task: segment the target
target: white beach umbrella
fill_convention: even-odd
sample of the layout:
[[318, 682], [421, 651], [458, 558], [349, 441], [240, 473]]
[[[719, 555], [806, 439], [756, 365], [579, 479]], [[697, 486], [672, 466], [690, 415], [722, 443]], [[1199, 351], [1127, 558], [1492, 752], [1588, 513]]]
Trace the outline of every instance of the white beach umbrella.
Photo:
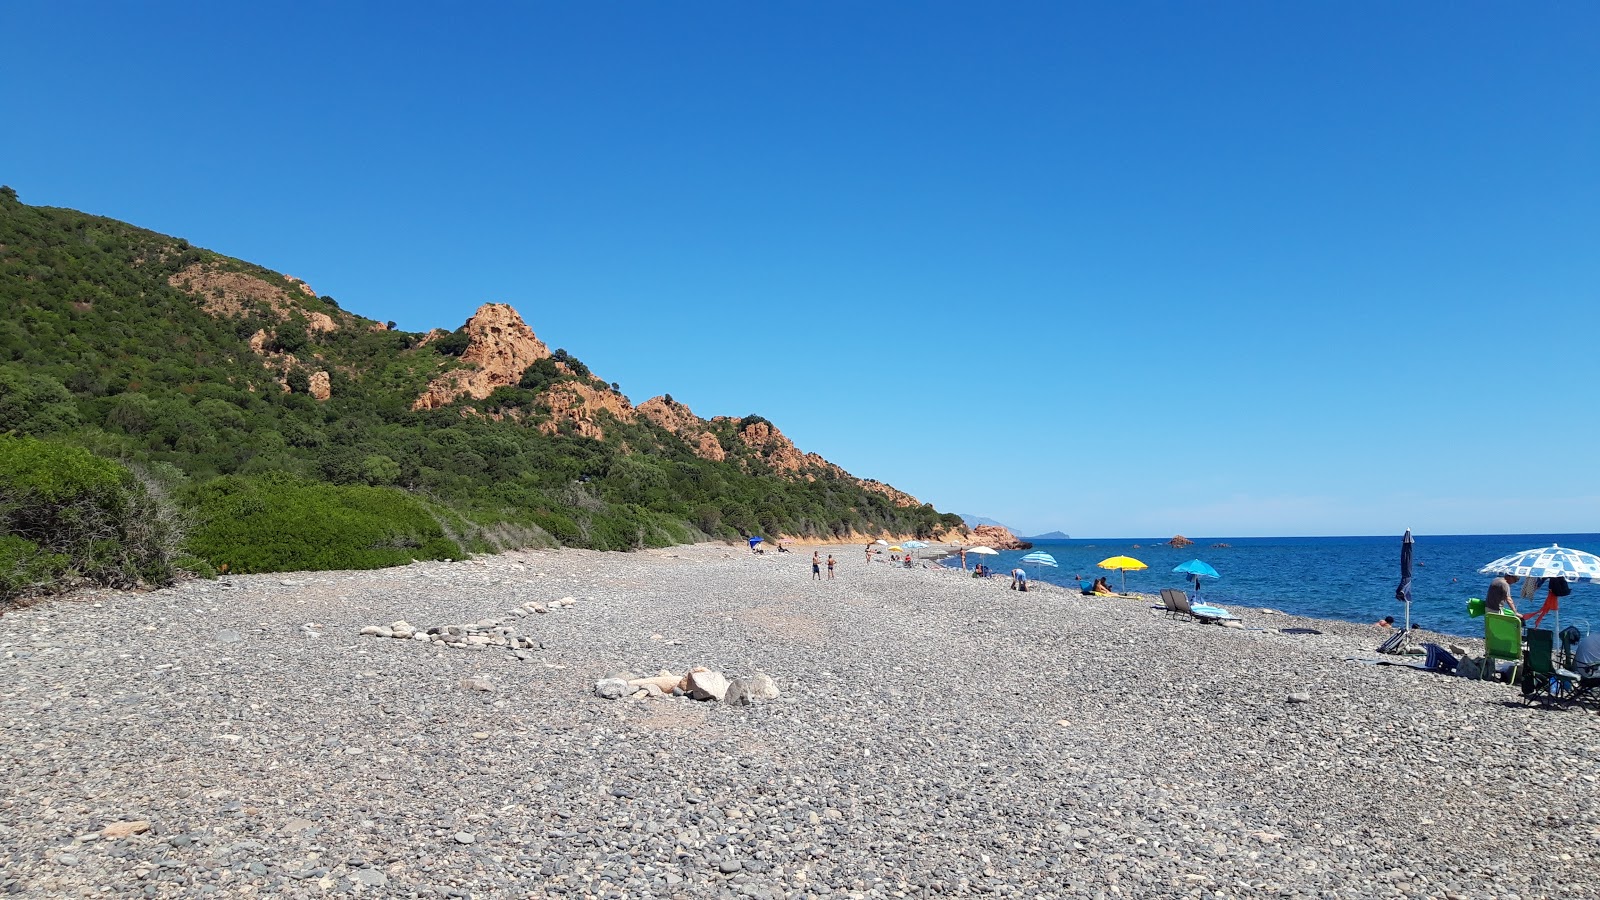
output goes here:
[[967, 548], [966, 552], [970, 554], [987, 555], [998, 555], [998, 551], [986, 546], [980, 545]]

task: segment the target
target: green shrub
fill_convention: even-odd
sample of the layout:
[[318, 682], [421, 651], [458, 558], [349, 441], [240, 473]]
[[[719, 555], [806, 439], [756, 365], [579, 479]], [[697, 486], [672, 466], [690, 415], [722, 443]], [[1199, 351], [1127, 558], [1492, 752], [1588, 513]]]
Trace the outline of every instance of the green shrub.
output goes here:
[[180, 533], [173, 513], [151, 488], [123, 466], [83, 450], [29, 438], [0, 435], [0, 601], [23, 594], [61, 589], [77, 579], [115, 588], [168, 583], [173, 579]]
[[420, 502], [398, 489], [355, 485], [333, 485], [278, 473], [253, 477], [225, 476], [203, 484], [192, 495], [197, 523], [188, 545], [192, 552], [214, 566], [234, 573], [338, 569], [369, 569], [405, 564], [418, 559], [463, 559], [462, 550]]

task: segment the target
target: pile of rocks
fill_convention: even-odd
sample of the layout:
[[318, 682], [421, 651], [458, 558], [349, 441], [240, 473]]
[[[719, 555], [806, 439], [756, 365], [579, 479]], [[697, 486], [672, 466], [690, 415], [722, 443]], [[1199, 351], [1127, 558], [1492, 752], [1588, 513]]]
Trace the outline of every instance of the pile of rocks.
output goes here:
[[386, 626], [370, 625], [361, 629], [361, 635], [427, 642], [447, 648], [477, 651], [499, 648], [509, 650], [519, 659], [532, 660], [532, 651], [543, 649], [542, 643], [536, 639], [518, 632], [517, 628], [498, 619], [484, 619], [475, 623], [452, 625], [435, 625], [418, 628], [403, 620], [390, 623]]
[[764, 673], [729, 678], [704, 666], [696, 666], [683, 675], [675, 675], [669, 670], [662, 670], [655, 676], [637, 677], [623, 671], [596, 682], [594, 689], [596, 695], [604, 699], [614, 700], [626, 696], [636, 699], [663, 699], [669, 697], [686, 697], [697, 700], [711, 700], [733, 704], [749, 704], [755, 701], [777, 699], [780, 692], [773, 679]]
[[528, 601], [514, 608], [501, 618], [481, 620], [475, 623], [418, 627], [402, 620], [385, 625], [369, 625], [361, 628], [360, 635], [428, 642], [445, 647], [482, 652], [492, 647], [510, 650], [520, 660], [529, 661], [533, 659], [532, 651], [545, 649], [540, 641], [523, 634], [511, 623], [512, 619], [567, 610], [577, 603], [577, 598], [569, 596], [543, 603]]

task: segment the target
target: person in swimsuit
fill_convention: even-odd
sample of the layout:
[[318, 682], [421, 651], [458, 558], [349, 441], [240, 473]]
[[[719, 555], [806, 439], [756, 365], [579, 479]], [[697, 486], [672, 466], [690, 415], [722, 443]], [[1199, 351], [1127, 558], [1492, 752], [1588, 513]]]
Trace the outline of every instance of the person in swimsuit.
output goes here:
[[830, 581], [834, 578], [835, 566], [835, 560], [831, 553], [827, 557], [826, 563], [827, 569], [827, 577]]
[[812, 560], [813, 576], [813, 580], [821, 580], [820, 567], [821, 564], [819, 551], [814, 551]]

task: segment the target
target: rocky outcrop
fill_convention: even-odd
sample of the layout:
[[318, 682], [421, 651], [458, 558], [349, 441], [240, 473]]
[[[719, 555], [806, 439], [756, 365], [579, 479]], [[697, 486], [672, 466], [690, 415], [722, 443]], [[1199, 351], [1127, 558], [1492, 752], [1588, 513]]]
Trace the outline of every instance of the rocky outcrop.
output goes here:
[[[771, 424], [763, 420], [756, 419], [751, 421], [736, 420], [743, 423], [736, 426], [736, 437], [777, 473], [785, 475], [797, 475], [805, 468], [806, 458], [792, 442]], [[712, 423], [736, 421], [728, 417], [713, 418]]]
[[649, 399], [636, 407], [636, 411], [650, 421], [683, 440], [698, 457], [713, 461], [724, 461], [726, 453], [706, 422], [693, 414], [690, 408], [663, 395]]
[[[299, 366], [301, 361], [294, 354], [277, 352], [267, 348], [269, 336], [265, 329], [260, 329], [249, 338], [248, 343], [251, 350], [263, 359], [264, 364], [276, 371], [275, 380], [283, 392], [287, 393], [292, 390], [288, 377], [290, 371]], [[316, 400], [325, 401], [331, 397], [331, 384], [328, 371], [319, 370], [310, 374], [308, 391]]]
[[979, 525], [972, 529], [972, 534], [965, 540], [966, 546], [987, 546], [997, 550], [1004, 550], [1025, 549], [1031, 545], [1022, 541], [1006, 528], [1002, 526], [992, 525]]
[[318, 296], [308, 283], [300, 279], [290, 275], [284, 274], [283, 278], [290, 283], [299, 289], [302, 294], [314, 298]]
[[[286, 321], [296, 314], [305, 318], [307, 330], [311, 332], [329, 332], [337, 330], [338, 325], [329, 315], [304, 309], [284, 287], [254, 275], [221, 269], [205, 263], [195, 263], [168, 277], [168, 283], [173, 287], [193, 295], [207, 313], [217, 317], [240, 318], [257, 312], [279, 322]], [[292, 285], [297, 285], [302, 295], [316, 297], [315, 293], [304, 282], [286, 277]]]
[[918, 499], [885, 483], [870, 479], [857, 479], [857, 483], [866, 490], [885, 495], [891, 502], [900, 507], [913, 507], [922, 505]]
[[636, 414], [625, 396], [608, 388], [600, 388], [583, 381], [561, 381], [545, 391], [541, 398], [549, 409], [550, 417], [539, 425], [540, 430], [550, 434], [559, 433], [563, 423], [569, 423], [576, 434], [597, 440], [604, 440], [604, 431], [598, 420], [598, 413], [605, 412], [622, 421], [630, 422], [635, 420]]
[[1167, 542], [1171, 547], [1178, 548], [1182, 548], [1192, 546], [1195, 542], [1180, 534], [1175, 536]]
[[535, 361], [552, 356], [546, 345], [537, 338], [512, 307], [504, 304], [485, 304], [463, 325], [470, 342], [460, 358], [465, 367], [444, 373], [431, 381], [427, 389], [413, 404], [413, 409], [438, 409], [464, 396], [482, 400], [498, 388], [517, 384], [524, 370]]

